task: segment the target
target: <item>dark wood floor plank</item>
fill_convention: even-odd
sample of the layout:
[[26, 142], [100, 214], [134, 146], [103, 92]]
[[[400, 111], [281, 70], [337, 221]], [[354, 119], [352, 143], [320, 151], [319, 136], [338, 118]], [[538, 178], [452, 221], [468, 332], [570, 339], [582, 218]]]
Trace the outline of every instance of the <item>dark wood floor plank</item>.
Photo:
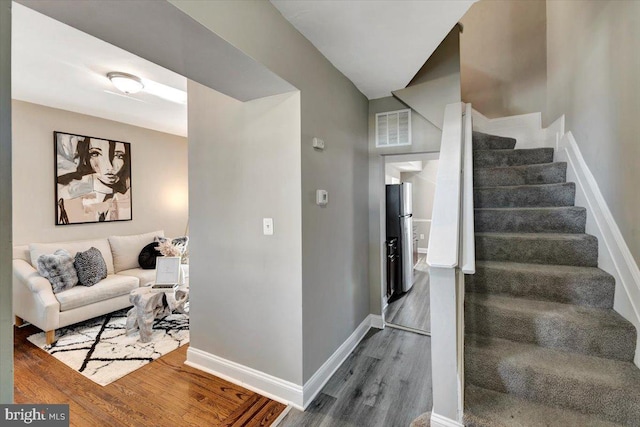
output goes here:
[[225, 420], [222, 425], [225, 427], [243, 427], [250, 418], [254, 415], [267, 403], [265, 398], [255, 393]]
[[227, 422], [231, 415], [248, 427], [270, 425], [284, 409], [285, 405], [275, 402], [239, 386], [185, 365], [187, 346], [182, 347], [103, 387], [93, 382], [27, 341], [28, 336], [39, 331], [31, 325], [14, 329], [15, 403], [68, 403], [70, 407], [70, 425], [75, 426], [99, 426], [103, 427], [140, 426], [172, 427], [177, 425], [187, 427], [220, 426]]
[[246, 427], [262, 427], [271, 425], [273, 422], [280, 414], [283, 411], [281, 407], [278, 403], [273, 401], [269, 401], [262, 409], [262, 410], [255, 415], [246, 425]]

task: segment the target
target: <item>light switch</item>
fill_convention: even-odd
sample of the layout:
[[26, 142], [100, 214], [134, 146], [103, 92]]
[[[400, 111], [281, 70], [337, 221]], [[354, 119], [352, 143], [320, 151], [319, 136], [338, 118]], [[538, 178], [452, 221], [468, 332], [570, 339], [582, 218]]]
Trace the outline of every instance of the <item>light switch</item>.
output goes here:
[[272, 235], [274, 234], [273, 225], [273, 219], [271, 218], [263, 218], [263, 234], [266, 235]]
[[424, 240], [425, 239], [425, 235], [424, 234], [420, 234], [420, 240]]

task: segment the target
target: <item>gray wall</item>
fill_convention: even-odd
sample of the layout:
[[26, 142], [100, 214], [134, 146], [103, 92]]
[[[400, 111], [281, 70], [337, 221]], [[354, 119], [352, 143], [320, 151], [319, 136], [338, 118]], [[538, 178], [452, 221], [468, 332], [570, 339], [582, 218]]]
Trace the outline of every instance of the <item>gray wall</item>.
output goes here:
[[369, 238], [369, 269], [370, 309], [371, 313], [380, 315], [382, 305], [382, 281], [386, 279], [386, 265], [382, 262], [384, 255], [385, 227], [383, 221], [384, 215], [385, 155], [430, 152], [439, 152], [442, 132], [434, 125], [412, 110], [411, 116], [412, 124], [412, 146], [377, 148], [375, 141], [375, 117], [376, 113], [408, 108], [394, 97], [386, 97], [369, 101], [369, 226], [368, 230]]
[[416, 74], [406, 88], [393, 91], [393, 95], [418, 113], [439, 129], [442, 129], [444, 118], [444, 109], [447, 104], [459, 102], [461, 98], [460, 75], [460, 27], [456, 24], [442, 41]]
[[[302, 369], [301, 208], [300, 173], [300, 96], [298, 92], [270, 97], [243, 103], [189, 80], [189, 180], [191, 233], [190, 250], [190, 281], [200, 285], [192, 286], [191, 346], [291, 382], [302, 384]], [[262, 232], [263, 217], [274, 218], [274, 236], [264, 236]]]
[[[546, 0], [515, 1], [511, 0], [481, 0], [471, 7], [461, 20], [464, 30], [461, 36], [461, 66], [462, 98], [464, 102], [471, 102], [474, 108], [490, 118], [534, 112], [543, 112], [546, 108]], [[573, 39], [572, 35], [564, 37]]]
[[431, 58], [417, 72], [408, 88], [394, 92], [417, 101], [419, 106], [432, 121], [427, 120], [421, 115], [412, 110], [412, 146], [386, 148], [376, 148], [375, 143], [375, 113], [407, 108], [403, 103], [392, 97], [376, 99], [369, 102], [369, 269], [370, 309], [373, 314], [381, 314], [382, 302], [382, 287], [386, 278], [386, 265], [382, 261], [384, 257], [385, 226], [384, 221], [385, 207], [384, 209], [385, 156], [401, 154], [439, 152], [442, 133], [436, 122], [442, 120], [434, 116], [443, 116], [445, 107], [449, 103], [460, 101], [460, 67], [458, 43], [460, 29], [456, 26], [436, 50]]
[[637, 165], [640, 154], [640, 119], [640, 6], [640, 2], [631, 1], [598, 2], [597, 1], [552, 1], [547, 3], [547, 34], [548, 116], [551, 120], [566, 114], [566, 129], [573, 133], [583, 156], [599, 187], [637, 263], [640, 263], [640, 193], [638, 189], [640, 170]]
[[[279, 75], [300, 90], [301, 131], [298, 137], [301, 168], [302, 255], [303, 383], [319, 368], [369, 314], [369, 292], [367, 272], [367, 100], [347, 78], [343, 75], [267, 1], [224, 1], [208, 2], [181, 0], [170, 0], [173, 4], [229, 42]], [[329, 203], [324, 209], [315, 205], [315, 189], [326, 189], [329, 194]], [[324, 152], [314, 151], [310, 142], [315, 135], [327, 143]], [[251, 367], [258, 363], [262, 355], [255, 354]]]
[[[13, 241], [17, 244], [85, 239], [115, 235], [135, 234], [162, 229], [168, 237], [184, 235], [188, 219], [188, 205], [187, 142], [186, 138], [112, 121], [21, 101], [13, 100], [13, 212], [15, 220], [13, 226]], [[109, 223], [56, 226], [54, 222], [55, 216], [53, 140], [53, 130], [114, 139], [131, 143], [133, 220]]]
[[13, 333], [12, 290], [12, 216], [11, 205], [12, 201], [11, 148], [11, 1], [0, 1], [0, 403], [13, 403]]

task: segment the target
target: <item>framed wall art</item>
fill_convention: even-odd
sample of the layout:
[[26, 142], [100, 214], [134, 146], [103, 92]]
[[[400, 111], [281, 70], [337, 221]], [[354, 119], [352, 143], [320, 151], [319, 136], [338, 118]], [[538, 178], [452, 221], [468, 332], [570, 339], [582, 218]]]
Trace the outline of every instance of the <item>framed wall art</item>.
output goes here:
[[61, 225], [132, 220], [131, 179], [131, 158], [130, 143], [54, 131], [56, 225]]

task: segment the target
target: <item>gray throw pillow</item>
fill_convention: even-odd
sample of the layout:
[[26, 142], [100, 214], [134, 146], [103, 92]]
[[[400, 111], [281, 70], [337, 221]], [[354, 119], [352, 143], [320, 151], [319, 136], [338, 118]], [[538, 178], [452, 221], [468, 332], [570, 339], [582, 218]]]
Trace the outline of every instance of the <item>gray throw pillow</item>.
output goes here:
[[41, 255], [37, 258], [37, 269], [40, 275], [46, 278], [50, 281], [54, 294], [74, 287], [78, 282], [78, 277], [74, 265], [74, 260], [67, 251], [60, 249], [51, 254]]
[[76, 253], [74, 265], [77, 272], [79, 283], [85, 286], [93, 286], [101, 280], [107, 277], [107, 268], [106, 263], [100, 251], [96, 247], [92, 247], [86, 251]]

